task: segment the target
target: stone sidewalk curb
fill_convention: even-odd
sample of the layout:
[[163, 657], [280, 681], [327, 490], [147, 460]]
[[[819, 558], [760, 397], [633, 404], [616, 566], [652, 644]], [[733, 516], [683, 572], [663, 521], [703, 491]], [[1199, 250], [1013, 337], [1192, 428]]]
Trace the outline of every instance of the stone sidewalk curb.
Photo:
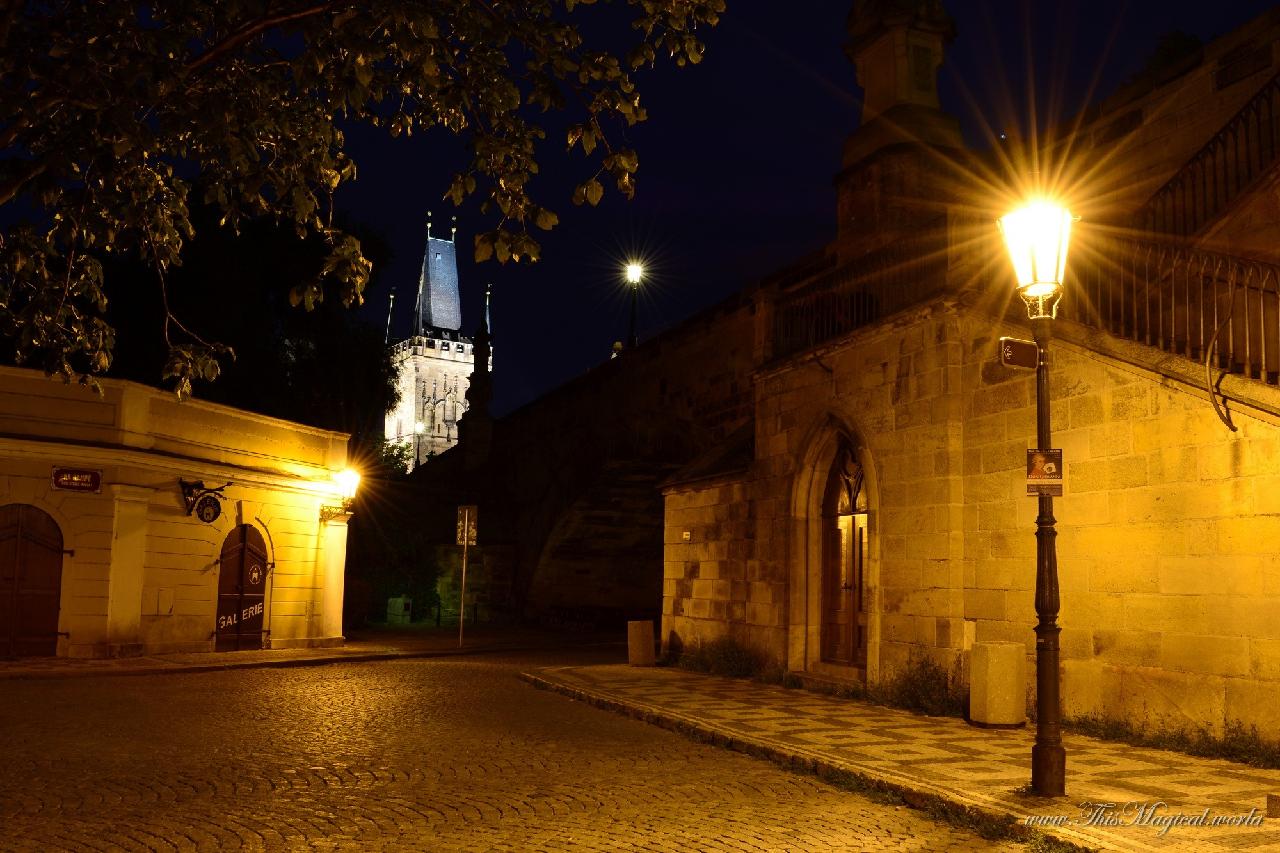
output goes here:
[[[1110, 848], [1100, 839], [1062, 827], [1030, 827], [1019, 821], [1019, 816], [994, 803], [961, 794], [906, 775], [880, 773], [839, 760], [815, 750], [775, 744], [764, 738], [755, 738], [729, 731], [704, 720], [631, 700], [625, 701], [606, 694], [563, 683], [533, 672], [521, 672], [520, 678], [536, 688], [553, 692], [717, 746], [771, 761], [787, 770], [809, 774], [829, 782], [852, 778], [867, 792], [895, 795], [907, 805], [952, 823], [964, 825], [966, 817], [1006, 826], [1010, 837], [1027, 843], [1046, 836], [1085, 853]], [[546, 668], [543, 673], [553, 673], [557, 668]], [[1156, 850], [1144, 845], [1140, 849]]]
[[173, 663], [160, 661], [146, 662], [145, 658], [134, 664], [117, 664], [104, 661], [101, 666], [89, 661], [82, 665], [65, 669], [25, 670], [18, 668], [8, 671], [0, 663], [0, 682], [14, 680], [52, 680], [94, 677], [137, 676], [217, 672], [242, 669], [307, 667], [344, 663], [355, 663], [407, 659], [422, 659], [491, 654], [506, 652], [553, 651], [565, 646], [542, 646], [525, 644], [479, 646], [459, 649], [397, 650], [320, 655], [291, 658], [214, 662]]

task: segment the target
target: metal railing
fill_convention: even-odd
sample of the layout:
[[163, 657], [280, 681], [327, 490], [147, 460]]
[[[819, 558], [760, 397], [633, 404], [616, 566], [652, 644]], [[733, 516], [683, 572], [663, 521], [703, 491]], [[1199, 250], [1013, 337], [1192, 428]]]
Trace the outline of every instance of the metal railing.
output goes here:
[[1184, 237], [1193, 236], [1275, 161], [1280, 140], [1280, 73], [1273, 77], [1167, 182], [1154, 194], [1135, 216], [1135, 225], [1141, 230]]
[[[1072, 255], [1060, 316], [1120, 337], [1274, 385], [1280, 384], [1280, 265], [1143, 239], [1081, 233]], [[941, 250], [929, 250], [890, 249], [822, 274], [779, 294], [774, 311], [772, 358], [779, 359], [812, 349], [943, 292], [947, 287], [947, 258]]]
[[1275, 385], [1280, 381], [1280, 267], [1264, 262], [1144, 240], [1091, 235], [1072, 257], [1060, 316], [1115, 335]]
[[946, 286], [947, 258], [945, 248], [940, 242], [932, 245], [889, 248], [817, 276], [790, 292], [784, 291], [778, 298], [774, 315], [773, 358], [784, 358], [837, 338], [941, 292]]

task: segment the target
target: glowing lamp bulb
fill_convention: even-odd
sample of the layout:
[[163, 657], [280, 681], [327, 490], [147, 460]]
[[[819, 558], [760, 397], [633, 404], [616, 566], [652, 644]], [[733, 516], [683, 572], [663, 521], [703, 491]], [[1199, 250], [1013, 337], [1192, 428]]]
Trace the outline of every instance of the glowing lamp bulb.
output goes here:
[[1017, 288], [1025, 298], [1038, 298], [1051, 296], [1062, 289], [1073, 218], [1068, 209], [1047, 200], [1033, 200], [998, 220], [1014, 268]]
[[625, 270], [626, 278], [627, 282], [633, 285], [638, 285], [644, 273], [644, 269], [642, 265], [638, 263], [633, 262], [627, 264]]
[[346, 500], [352, 500], [355, 496], [362, 476], [357, 472], [349, 468], [335, 474], [333, 478], [338, 488], [340, 495]]

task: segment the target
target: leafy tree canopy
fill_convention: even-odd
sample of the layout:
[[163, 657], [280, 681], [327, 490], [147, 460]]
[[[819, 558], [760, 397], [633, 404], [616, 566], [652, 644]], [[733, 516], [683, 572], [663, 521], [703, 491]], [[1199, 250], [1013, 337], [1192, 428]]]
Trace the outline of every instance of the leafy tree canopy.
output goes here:
[[[329, 251], [320, 235], [299, 240], [290, 226], [262, 219], [247, 223], [238, 236], [216, 226], [219, 213], [209, 205], [195, 205], [191, 213], [196, 236], [184, 246], [184, 263], [167, 278], [168, 306], [176, 316], [198, 318], [201, 332], [234, 349], [238, 358], [225, 363], [218, 381], [201, 390], [203, 398], [276, 417], [353, 434], [353, 453], [383, 435], [385, 411], [397, 400], [396, 373], [381, 330], [342, 306], [335, 282], [326, 282], [326, 298], [310, 312], [289, 308], [289, 281], [316, 277]], [[150, 285], [116, 287], [104, 319], [120, 333], [112, 358], [111, 375], [146, 382], [153, 379], [166, 354], [162, 337], [154, 333], [163, 323], [164, 309], [153, 282], [136, 259], [109, 257], [104, 263], [104, 275], [112, 282]], [[392, 250], [377, 233], [353, 229], [373, 267], [369, 287], [378, 287], [376, 280]]]
[[[333, 223], [333, 192], [356, 175], [356, 165], [345, 151], [340, 122], [363, 122], [384, 128], [393, 136], [440, 126], [463, 137], [471, 150], [470, 166], [453, 178], [448, 195], [456, 204], [477, 193], [494, 227], [475, 238], [476, 259], [536, 260], [539, 248], [530, 228], [554, 228], [558, 217], [528, 192], [546, 134], [540, 115], [551, 109], [571, 114], [566, 146], [586, 156], [585, 179], [572, 191], [574, 203], [598, 204], [607, 180], [628, 197], [635, 189], [637, 153], [616, 141], [618, 128], [646, 119], [631, 72], [664, 56], [681, 65], [701, 58], [697, 27], [716, 23], [725, 0], [624, 0], [634, 31], [633, 48], [620, 56], [584, 37], [584, 25], [602, 17], [593, 0], [380, 0], [338, 2], [249, 0], [97, 0], [93, 2], [0, 0], [0, 219], [0, 332], [12, 343], [12, 358], [70, 378], [104, 372], [111, 364], [115, 333], [105, 318], [104, 256], [126, 253], [142, 261], [166, 294], [165, 281], [194, 232], [189, 206], [199, 202], [216, 208], [221, 226], [236, 230], [255, 217], [271, 217], [324, 240], [327, 251], [319, 276], [295, 283], [290, 300], [309, 308], [323, 300], [327, 283], [347, 305], [359, 302], [371, 268], [358, 240]], [[163, 374], [185, 395], [195, 378], [214, 379], [227, 346], [207, 341], [164, 303], [163, 334], [168, 355]]]

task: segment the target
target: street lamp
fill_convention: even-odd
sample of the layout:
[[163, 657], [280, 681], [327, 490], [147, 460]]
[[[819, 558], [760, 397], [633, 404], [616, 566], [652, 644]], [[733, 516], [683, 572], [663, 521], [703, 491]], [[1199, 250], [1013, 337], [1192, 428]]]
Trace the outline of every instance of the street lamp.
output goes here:
[[631, 290], [630, 324], [629, 328], [628, 347], [633, 348], [638, 347], [638, 338], [636, 328], [638, 289], [645, 270], [641, 263], [631, 262], [626, 265], [625, 272], [626, 279]]
[[327, 522], [351, 512], [362, 475], [352, 469], [348, 468], [332, 474], [332, 490], [341, 501], [336, 504], [323, 504], [320, 509], [320, 517], [322, 522]]
[[[1018, 293], [1025, 302], [1037, 347], [1037, 450], [1050, 449], [1051, 437], [1047, 356], [1052, 324], [1062, 292], [1068, 247], [1073, 218], [1069, 210], [1046, 200], [1032, 201], [998, 220], [1015, 270]], [[1045, 796], [1065, 795], [1065, 750], [1062, 743], [1059, 659], [1060, 653], [1058, 617], [1060, 605], [1052, 495], [1042, 487], [1038, 499], [1035, 605], [1038, 618], [1036, 629], [1037, 732], [1032, 752], [1032, 792]]]
[[416, 468], [420, 461], [420, 445], [421, 437], [425, 431], [425, 424], [420, 419], [414, 423], [414, 462], [413, 467]]

